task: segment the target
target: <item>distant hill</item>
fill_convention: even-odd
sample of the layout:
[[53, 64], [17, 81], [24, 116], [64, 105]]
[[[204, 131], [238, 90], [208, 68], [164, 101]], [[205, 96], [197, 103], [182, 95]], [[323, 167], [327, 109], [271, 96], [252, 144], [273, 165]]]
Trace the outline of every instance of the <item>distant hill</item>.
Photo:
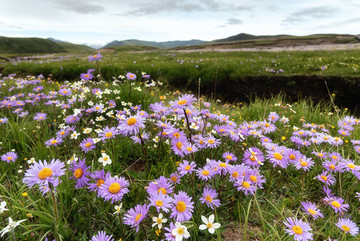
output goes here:
[[63, 53], [72, 52], [70, 53], [79, 52], [89, 52], [93, 49], [87, 46], [74, 44], [67, 42], [62, 41], [53, 39], [33, 38], [22, 38], [4, 37], [0, 37], [0, 54], [25, 54], [48, 53]]
[[204, 44], [183, 47], [179, 47], [173, 48], [177, 50], [192, 49], [210, 49], [253, 48], [282, 47], [299, 46], [314, 45], [337, 44], [360, 43], [360, 39], [358, 35], [335, 34], [316, 34], [305, 36], [279, 35], [269, 36], [265, 35], [259, 36], [242, 33], [237, 35], [222, 39], [215, 40]]
[[199, 40], [179, 41], [167, 41], [163, 42], [147, 41], [134, 39], [131, 39], [127, 40], [123, 40], [121, 41], [115, 40], [105, 45], [103, 48], [110, 48], [119, 46], [130, 45], [146, 46], [160, 48], [167, 48], [178, 47], [194, 45], [205, 43], [206, 41]]
[[94, 49], [90, 47], [85, 45], [75, 44], [69, 42], [56, 39], [52, 38], [46, 38], [49, 40], [56, 43], [64, 48], [67, 52], [76, 53], [92, 52]]

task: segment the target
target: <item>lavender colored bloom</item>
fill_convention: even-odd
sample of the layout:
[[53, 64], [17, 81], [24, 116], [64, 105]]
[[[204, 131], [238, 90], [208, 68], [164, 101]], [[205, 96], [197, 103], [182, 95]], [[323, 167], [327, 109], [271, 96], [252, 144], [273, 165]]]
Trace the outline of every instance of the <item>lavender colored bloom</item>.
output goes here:
[[176, 237], [172, 235], [172, 230], [176, 229], [176, 227], [174, 223], [170, 223], [170, 227], [169, 228], [167, 227], [164, 228], [165, 232], [166, 230], [165, 236], [166, 240], [169, 241], [176, 241]]
[[63, 88], [65, 89], [60, 89], [58, 93], [59, 93], [60, 96], [68, 96], [72, 95], [72, 91], [69, 89]]
[[18, 155], [14, 152], [8, 152], [4, 154], [1, 157], [2, 161], [5, 161], [9, 163], [14, 162], [15, 162], [18, 157]]
[[0, 118], [0, 124], [8, 123], [8, 118], [4, 117], [5, 118]]
[[89, 62], [96, 62], [102, 59], [103, 56], [99, 53], [98, 54], [92, 55], [91, 54], [88, 58]]
[[120, 133], [119, 132], [115, 127], [108, 128], [110, 127], [105, 127], [99, 135], [99, 139], [100, 137], [101, 139], [104, 143], [106, 139], [116, 138], [115, 137], [116, 135]]
[[306, 212], [305, 213], [311, 216], [315, 219], [317, 219], [319, 217], [324, 218], [323, 214], [317, 209], [315, 204], [311, 202], [301, 202], [302, 206], [302, 210]]
[[275, 121], [279, 120], [280, 117], [279, 116], [276, 112], [271, 112], [268, 117], [268, 120], [271, 122], [277, 122]]
[[195, 170], [196, 166], [195, 162], [193, 162], [189, 163], [188, 161], [184, 160], [182, 164], [181, 162], [178, 168], [178, 170], [181, 176], [183, 176], [187, 174], [190, 174]]
[[209, 165], [205, 165], [203, 168], [196, 170], [196, 175], [197, 175], [199, 179], [204, 180], [206, 181], [211, 179], [214, 174], [213, 170], [212, 169]]
[[63, 139], [59, 137], [55, 137], [57, 138], [52, 138], [49, 140], [45, 141], [45, 144], [47, 147], [52, 146], [57, 146], [63, 142]]
[[165, 195], [173, 192], [173, 187], [171, 183], [170, 184], [168, 180], [166, 177], [162, 176], [161, 176], [153, 182], [151, 182], [150, 181], [149, 186], [147, 189], [148, 194], [150, 195], [153, 193], [160, 193], [160, 192]]
[[47, 115], [46, 113], [36, 113], [35, 117], [34, 115], [34, 120], [43, 121], [46, 119]]
[[328, 174], [328, 171], [324, 171], [319, 175], [315, 176], [315, 178], [324, 183], [327, 185], [333, 185], [335, 182], [336, 181], [334, 177], [330, 174]]
[[217, 139], [210, 134], [206, 139], [206, 144], [208, 148], [214, 148], [218, 147], [221, 143], [221, 141]]
[[189, 144], [185, 136], [178, 136], [180, 137], [173, 138], [171, 142], [172, 146], [171, 148], [174, 152], [175, 154], [180, 156], [183, 157], [186, 152], [186, 148], [185, 147], [189, 145]]
[[143, 128], [145, 128], [144, 121], [145, 121], [143, 117], [139, 115], [134, 115], [136, 116], [130, 116], [124, 120], [122, 121], [120, 121], [118, 128], [119, 129], [121, 134], [125, 136], [134, 134], [134, 135], [138, 134], [140, 129]]
[[205, 187], [203, 193], [202, 192], [202, 196], [199, 200], [202, 202], [200, 203], [206, 203], [206, 204], [209, 208], [214, 209], [215, 207], [219, 207], [221, 204], [219, 199], [217, 199], [218, 195], [215, 189], [213, 189], [210, 187]]
[[313, 234], [309, 232], [312, 231], [312, 230], [309, 224], [297, 219], [298, 218], [290, 218], [290, 217], [286, 219], [288, 221], [284, 222], [284, 223], [287, 229], [284, 231], [290, 235], [295, 237], [293, 238], [297, 241], [300, 241], [313, 240]]
[[86, 138], [88, 139], [84, 139], [80, 144], [81, 150], [86, 153], [90, 150], [95, 149], [96, 147], [96, 146], [92, 138]]
[[95, 236], [94, 235], [90, 241], [114, 241], [114, 238], [113, 240], [112, 235], [107, 235], [105, 231], [99, 231]]
[[284, 153], [286, 150], [286, 148], [284, 147], [278, 147], [273, 150], [269, 150], [267, 153], [268, 153], [267, 157], [269, 158], [269, 162], [273, 163], [273, 166], [279, 166], [283, 168], [285, 168], [287, 167], [289, 163], [288, 158]]
[[349, 205], [348, 204], [344, 204], [344, 200], [341, 198], [336, 197], [334, 196], [330, 196], [332, 197], [327, 197], [323, 199], [326, 204], [327, 205], [331, 207], [337, 213], [341, 213], [346, 212], [349, 207]]
[[191, 219], [194, 207], [194, 202], [191, 201], [192, 198], [188, 196], [185, 192], [181, 191], [179, 191], [179, 193], [174, 195], [174, 205], [170, 218], [174, 218], [178, 222], [185, 222], [190, 220]]
[[117, 178], [109, 176], [101, 186], [100, 186], [98, 191], [99, 195], [107, 201], [110, 200], [112, 204], [113, 203], [119, 201], [121, 201], [124, 194], [125, 194], [130, 191], [127, 187], [129, 186], [129, 182], [122, 177]]
[[135, 80], [136, 79], [136, 75], [130, 72], [129, 71], [126, 75], [126, 78], [129, 80]]
[[264, 162], [264, 158], [263, 153], [258, 149], [259, 148], [251, 147], [244, 152], [244, 156], [242, 160], [243, 160], [244, 164], [248, 165], [249, 166], [255, 167], [259, 167], [261, 162], [262, 163]]
[[36, 184], [38, 184], [43, 194], [49, 191], [49, 184], [51, 183], [54, 188], [59, 184], [59, 177], [65, 174], [65, 170], [63, 169], [65, 165], [58, 160], [52, 159], [51, 163], [47, 163], [44, 159], [44, 161], [34, 162], [28, 170], [27, 170], [23, 179], [23, 183], [24, 183], [30, 188]]
[[95, 172], [90, 174], [90, 177], [96, 182], [94, 183], [90, 183], [88, 184], [88, 188], [92, 191], [98, 191], [100, 186], [102, 186], [103, 183], [104, 185], [105, 180], [110, 177], [110, 173], [108, 172], [105, 173], [104, 169], [99, 171], [95, 171]]
[[95, 71], [95, 69], [90, 69], [86, 72], [88, 73], [83, 73], [80, 75], [80, 79], [85, 80], [89, 80], [93, 79], [94, 76], [92, 74], [93, 71]]
[[257, 189], [256, 185], [249, 180], [245, 180], [241, 181], [236, 180], [234, 183], [234, 186], [238, 188], [236, 189], [239, 191], [243, 191], [245, 195], [251, 194], [249, 195], [254, 195]]
[[303, 169], [304, 171], [308, 171], [314, 164], [314, 163], [310, 158], [306, 158], [305, 155], [302, 159], [301, 157], [299, 161], [294, 163], [296, 169]]
[[85, 161], [85, 157], [83, 160], [79, 160], [79, 163], [73, 162], [72, 163], [72, 170], [73, 176], [70, 177], [70, 179], [74, 179], [76, 180], [76, 184], [75, 188], [80, 188], [86, 186], [90, 180], [88, 177], [90, 174], [91, 173], [87, 171], [90, 167], [91, 166], [86, 166]]
[[142, 205], [136, 205], [135, 208], [132, 208], [125, 214], [124, 221], [123, 223], [130, 226], [132, 228], [136, 227], [136, 232], [140, 231], [139, 230], [139, 225], [145, 218], [146, 217], [149, 210], [149, 206], [148, 208], [146, 204]]
[[167, 195], [165, 195], [161, 192], [157, 193], [158, 192], [153, 192], [155, 193], [150, 194], [150, 198], [148, 198], [150, 201], [149, 207], [152, 206], [156, 207], [158, 213], [160, 210], [162, 210], [167, 213], [172, 206], [173, 199]]
[[181, 96], [180, 96], [178, 100], [174, 102], [170, 102], [171, 106], [177, 108], [181, 107], [190, 106], [195, 100], [196, 102], [196, 97], [195, 99], [194, 95], [184, 94]]
[[359, 234], [359, 229], [355, 223], [348, 218], [340, 218], [336, 224], [336, 226], [340, 228], [343, 232], [351, 234], [353, 236], [355, 236]]
[[225, 160], [230, 161], [236, 161], [237, 159], [237, 158], [233, 153], [229, 152], [225, 152], [225, 154], [224, 152], [222, 156]]

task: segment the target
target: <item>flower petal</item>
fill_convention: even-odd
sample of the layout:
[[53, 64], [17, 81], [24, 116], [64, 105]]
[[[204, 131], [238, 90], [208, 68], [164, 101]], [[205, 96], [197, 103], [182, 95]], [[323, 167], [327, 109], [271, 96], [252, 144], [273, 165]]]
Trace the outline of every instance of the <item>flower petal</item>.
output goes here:
[[200, 230], [204, 230], [207, 229], [207, 226], [204, 224], [200, 225], [199, 228]]
[[201, 216], [202, 221], [206, 224], [208, 223], [208, 219], [204, 216]]
[[214, 214], [211, 214], [209, 217], [209, 222], [212, 223], [214, 222]]

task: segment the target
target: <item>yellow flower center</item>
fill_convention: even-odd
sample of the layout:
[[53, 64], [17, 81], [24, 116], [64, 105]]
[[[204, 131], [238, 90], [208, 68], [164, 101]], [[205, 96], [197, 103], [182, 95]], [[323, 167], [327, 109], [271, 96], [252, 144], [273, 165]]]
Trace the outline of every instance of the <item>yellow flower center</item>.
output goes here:
[[104, 135], [108, 138], [109, 138], [114, 134], [112, 132], [108, 132]]
[[225, 163], [220, 163], [219, 166], [223, 168], [226, 168], [227, 164]]
[[337, 208], [341, 207], [341, 204], [337, 201], [332, 201], [331, 204], [332, 206]]
[[319, 158], [320, 157], [323, 157], [323, 154], [322, 153], [318, 153]]
[[187, 101], [185, 100], [182, 100], [178, 101], [178, 103], [179, 105], [183, 105], [187, 103]]
[[232, 156], [231, 155], [227, 155], [226, 158], [226, 159], [231, 160], [232, 160]]
[[275, 152], [277, 153], [273, 153], [275, 154], [273, 155], [275, 159], [280, 160], [282, 160], [283, 156], [279, 153]]
[[209, 140], [208, 141], [209, 144], [213, 144], [215, 141], [211, 139]]
[[247, 189], [251, 186], [250, 185], [248, 182], [244, 181], [242, 184], [243, 187]]
[[188, 164], [185, 168], [186, 171], [189, 171], [191, 168], [190, 164], [189, 166]]
[[8, 157], [7, 158], [8, 162], [9, 161], [13, 159], [13, 158], [14, 157], [10, 156]]
[[64, 135], [66, 133], [63, 131], [59, 133], [61, 134], [59, 135]]
[[133, 126], [131, 125], [133, 125], [137, 122], [136, 118], [132, 117], [127, 120], [127, 125]]
[[349, 232], [350, 230], [349, 226], [345, 225], [342, 225], [342, 229], [346, 232]]
[[121, 189], [121, 187], [119, 183], [115, 182], [111, 184], [108, 189], [110, 193], [114, 194], [118, 193]]
[[292, 154], [290, 156], [289, 154], [289, 159], [294, 160], [296, 159], [296, 156]]
[[156, 220], [157, 224], [161, 224], [162, 223], [162, 219], [161, 218], [157, 218], [157, 222]]
[[207, 223], [207, 227], [210, 228], [214, 227], [213, 226], [212, 223]]
[[75, 173], [73, 173], [76, 178], [81, 178], [83, 175], [83, 170], [80, 168], [77, 169], [73, 172]]
[[322, 180], [327, 181], [328, 177], [324, 175], [322, 175], [321, 178]]
[[181, 150], [183, 145], [182, 142], [177, 142], [176, 145], [177, 148]]
[[165, 196], [167, 193], [167, 192], [165, 188], [162, 187], [158, 189], [157, 193], [159, 194], [161, 191]]
[[57, 140], [53, 140], [52, 139], [51, 144], [56, 144], [57, 142]]
[[239, 175], [239, 173], [235, 171], [232, 173], [232, 177], [237, 178]]
[[97, 58], [98, 56], [97, 55], [93, 55], [93, 58]]
[[265, 123], [265, 127], [270, 127], [270, 124], [269, 123]]
[[257, 177], [253, 175], [252, 176], [251, 174], [250, 179], [252, 182], [257, 182]]
[[354, 169], [355, 167], [355, 165], [350, 163], [351, 164], [346, 165], [351, 169]]
[[211, 203], [213, 199], [212, 200], [212, 196], [211, 198], [208, 194], [205, 198], [206, 201]]
[[333, 155], [331, 158], [335, 160], [339, 159], [338, 158], [338, 157]]
[[314, 210], [309, 208], [308, 211], [311, 215], [315, 215], [318, 213]]
[[224, 129], [220, 129], [219, 132], [221, 133], [225, 131]]
[[180, 138], [180, 134], [178, 133], [174, 133], [173, 136], [178, 139]]
[[335, 165], [331, 164], [330, 166], [329, 164], [329, 168], [333, 170], [335, 169]]
[[97, 184], [96, 182], [97, 187], [100, 187], [103, 183], [104, 185], [104, 180], [102, 179], [97, 180]]
[[177, 232], [179, 235], [183, 235], [184, 233], [184, 229], [183, 228], [179, 228], [178, 227]]
[[190, 147], [185, 148], [187, 149], [187, 151], [191, 152], [193, 149]]
[[302, 161], [301, 163], [301, 167], [302, 166], [304, 167], [308, 165], [308, 163], [304, 161]]
[[177, 176], [172, 176], [171, 179], [172, 182], [176, 182], [177, 180]]
[[53, 172], [52, 171], [50, 168], [44, 167], [46, 168], [44, 168], [38, 173], [38, 177], [42, 180], [44, 180], [48, 177], [51, 177]]
[[256, 157], [252, 155], [251, 157], [250, 155], [250, 160], [254, 162], [255, 160], [256, 162]]
[[303, 231], [301, 227], [299, 226], [293, 226], [292, 229], [295, 234], [301, 234], [299, 235], [303, 234]]
[[211, 173], [207, 170], [203, 170], [202, 173], [202, 175], [207, 176]]
[[85, 144], [86, 149], [87, 148], [91, 147], [92, 144], [89, 142]]
[[142, 215], [141, 214], [137, 214], [135, 218], [135, 222], [138, 222]]
[[89, 77], [89, 74], [85, 74], [84, 77], [87, 78]]
[[184, 201], [179, 201], [176, 206], [176, 209], [177, 211], [182, 213], [183, 212], [186, 210], [186, 205]]
[[163, 205], [163, 201], [159, 200], [158, 200], [155, 202], [156, 206], [162, 207]]

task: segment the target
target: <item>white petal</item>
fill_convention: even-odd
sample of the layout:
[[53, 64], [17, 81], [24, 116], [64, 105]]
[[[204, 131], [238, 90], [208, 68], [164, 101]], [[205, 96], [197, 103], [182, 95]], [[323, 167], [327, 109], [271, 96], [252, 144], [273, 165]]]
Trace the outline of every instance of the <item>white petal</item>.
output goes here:
[[158, 218], [154, 217], [151, 219], [155, 222], [158, 220], [156, 219]]
[[204, 230], [207, 229], [207, 226], [204, 224], [200, 225], [199, 228], [200, 230]]
[[176, 222], [175, 224], [176, 228], [181, 228], [181, 226], [182, 226], [180, 222]]
[[183, 236], [181, 235], [182, 236], [179, 235], [175, 237], [177, 238], [174, 240], [178, 241], [182, 241], [183, 240]]
[[161, 212], [158, 217], [161, 219], [162, 219], [163, 215]]
[[214, 228], [210, 228], [208, 229], [209, 233], [213, 234], [215, 231], [215, 229]]
[[177, 236], [177, 228], [176, 228], [174, 229], [173, 229], [171, 233], [172, 233], [173, 236]]
[[206, 224], [208, 223], [208, 221], [206, 217], [205, 216], [201, 216], [202, 221]]
[[163, 220], [162, 218], [162, 223], [166, 223], [167, 221], [168, 220], [164, 218]]
[[185, 230], [183, 235], [185, 238], [189, 238], [190, 237], [190, 233], [186, 230]]
[[213, 225], [213, 228], [217, 229], [218, 228], [222, 225], [218, 223], [215, 223], [211, 225]]
[[152, 226], [153, 227], [157, 225], [157, 223], [153, 223]]
[[161, 222], [158, 226], [159, 230], [160, 229], [162, 228], [162, 224]]
[[214, 214], [211, 214], [209, 217], [209, 223], [213, 223], [214, 221]]

